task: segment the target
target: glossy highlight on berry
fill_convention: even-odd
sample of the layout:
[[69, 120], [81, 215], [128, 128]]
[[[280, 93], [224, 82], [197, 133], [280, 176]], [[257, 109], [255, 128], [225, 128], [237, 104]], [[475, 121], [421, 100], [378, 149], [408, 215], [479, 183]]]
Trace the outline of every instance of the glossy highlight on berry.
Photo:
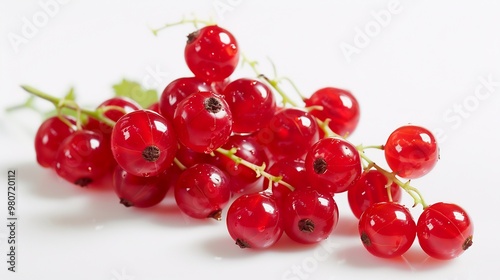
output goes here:
[[113, 129], [111, 140], [111, 146], [114, 157], [119, 165], [126, 171], [132, 175], [145, 177], [158, 175], [167, 169], [171, 166], [177, 150], [177, 138], [173, 126], [170, 121], [157, 113], [149, 110], [137, 110], [127, 114], [118, 120]]
[[287, 157], [294, 158], [304, 158], [309, 148], [317, 142], [319, 138], [319, 129], [316, 121], [313, 115], [304, 110], [296, 108], [282, 108], [276, 112], [270, 120], [268, 125], [257, 133], [257, 138], [261, 144], [266, 146], [269, 152], [276, 161]]
[[231, 110], [233, 113], [233, 130], [235, 133], [246, 134], [254, 133], [267, 125], [274, 114], [276, 110], [276, 103], [274, 95], [269, 87], [258, 80], [245, 78], [241, 78], [231, 82], [227, 85], [222, 93]]
[[56, 116], [46, 119], [39, 127], [35, 136], [34, 146], [36, 155], [36, 159], [39, 165], [43, 167], [52, 168], [54, 165], [56, 154], [60, 146], [61, 142], [74, 132], [76, 128], [76, 121], [74, 118], [67, 116], [63, 116], [67, 123], [63, 121], [60, 117]]
[[354, 95], [349, 91], [332, 87], [324, 87], [314, 92], [309, 98], [305, 99], [305, 107], [321, 106], [322, 110], [312, 110], [311, 113], [316, 117], [322, 121], [329, 119], [330, 121], [328, 125], [331, 130], [342, 137], [348, 136], [354, 132], [358, 124], [360, 117], [360, 107], [358, 102]]
[[406, 125], [398, 128], [389, 136], [384, 147], [385, 157], [388, 164], [392, 171], [402, 178], [415, 179], [423, 176], [432, 170], [439, 158], [439, 150], [437, 142], [432, 133], [427, 129], [420, 126], [410, 125]]
[[83, 187], [87, 186], [99, 179], [109, 172], [114, 164], [114, 162], [108, 142], [103, 135], [87, 130], [78, 130], [67, 137], [61, 144], [56, 154], [55, 161], [55, 170], [59, 176], [76, 185]]
[[372, 205], [360, 216], [358, 227], [360, 236], [362, 243], [368, 252], [378, 257], [387, 258], [391, 258], [400, 256], [406, 252], [412, 245], [416, 236], [416, 225], [409, 211], [405, 206], [391, 202], [380, 202]]
[[328, 238], [336, 226], [339, 218], [338, 208], [336, 203], [332, 196], [328, 193], [323, 193], [311, 188], [292, 191], [284, 200], [282, 208], [283, 214], [283, 225], [285, 233], [293, 240], [300, 243], [309, 244], [316, 243]]
[[283, 229], [281, 223], [282, 215], [274, 198], [270, 193], [264, 191], [255, 193], [247, 194], [238, 197], [229, 207], [226, 220], [227, 228], [231, 237], [240, 248], [264, 249], [272, 246], [279, 240], [283, 233]]
[[185, 214], [198, 219], [212, 218], [216, 220], [221, 220], [222, 210], [229, 201], [231, 192], [230, 189], [230, 180], [224, 172], [215, 166], [207, 163], [200, 163], [192, 166], [183, 171], [178, 179], [174, 189], [174, 194], [176, 202], [179, 207]]
[[310, 183], [314, 188], [331, 193], [339, 193], [347, 191], [350, 187], [354, 185], [360, 176], [362, 171], [361, 166], [361, 160], [357, 149], [349, 142], [341, 138], [336, 138], [328, 137], [317, 141], [309, 150], [306, 157], [305, 162], [307, 177]]
[[157, 176], [143, 177], [130, 174], [117, 165], [113, 175], [113, 188], [121, 204], [127, 207], [148, 208], [159, 204], [164, 198], [167, 192], [170, 187], [169, 182], [170, 178], [168, 169]]
[[239, 49], [237, 41], [230, 32], [216, 25], [209, 25], [189, 34], [184, 54], [186, 63], [195, 76], [201, 79], [212, 82], [217, 81], [221, 81], [228, 77], [234, 72], [239, 60]]
[[461, 207], [455, 204], [451, 203], [438, 202], [427, 207], [420, 216], [417, 225], [417, 235], [420, 246], [428, 255], [434, 258], [446, 260], [455, 258], [459, 256], [473, 244], [473, 238], [474, 226], [467, 212]]
[[203, 153], [210, 153], [224, 144], [228, 140], [232, 133], [232, 114], [228, 105], [222, 97], [212, 92], [196, 92], [187, 97], [179, 103], [174, 114], [173, 122], [178, 140], [186, 147], [196, 152]]
[[[388, 186], [388, 178], [379, 171], [374, 169], [372, 169], [362, 173], [362, 174], [355, 184], [348, 190], [348, 201], [350, 208], [355, 216], [359, 219], [363, 212], [372, 205], [379, 202], [399, 202], [402, 197], [402, 190], [397, 184], [393, 182]], [[390, 197], [387, 188], [390, 188]]]

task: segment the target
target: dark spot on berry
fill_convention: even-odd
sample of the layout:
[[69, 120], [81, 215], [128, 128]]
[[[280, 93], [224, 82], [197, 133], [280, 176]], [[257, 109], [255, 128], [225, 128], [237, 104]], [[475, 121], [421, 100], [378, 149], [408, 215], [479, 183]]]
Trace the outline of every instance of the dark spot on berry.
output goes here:
[[469, 237], [468, 236], [462, 245], [462, 248], [464, 251], [468, 249], [471, 245], [472, 247], [473, 242], [472, 238], [474, 237], [470, 236]]
[[198, 37], [200, 32], [198, 31], [200, 30], [198, 30], [193, 32], [189, 34], [188, 33], [187, 40], [187, 44], [189, 44], [193, 42]]
[[208, 218], [212, 218], [218, 221], [221, 221], [222, 212], [219, 208], [219, 210], [214, 211], [208, 215]]
[[366, 246], [371, 246], [371, 241], [367, 234], [363, 232], [361, 235], [361, 239], [362, 243]]
[[317, 158], [313, 163], [313, 168], [315, 173], [318, 174], [322, 174], [326, 172], [328, 166], [326, 160], [322, 158]]
[[85, 187], [91, 183], [93, 179], [85, 177], [84, 178], [80, 178], [75, 181], [74, 183], [79, 186], [81, 187]]
[[250, 248], [249, 244], [243, 240], [239, 239], [237, 239], [235, 244], [239, 246], [239, 247], [243, 249], [246, 248]]
[[314, 222], [310, 219], [301, 219], [298, 223], [299, 230], [303, 232], [307, 232], [311, 233], [313, 232], [315, 227]]
[[148, 146], [143, 150], [142, 155], [145, 160], [149, 162], [153, 162], [157, 160], [160, 156], [160, 151], [158, 147], [154, 146]]
[[211, 113], [218, 113], [222, 108], [222, 104], [219, 99], [218, 99], [214, 97], [210, 97], [205, 100], [204, 105], [205, 109]]
[[125, 199], [120, 199], [120, 203], [126, 207], [130, 207], [134, 206], [133, 203], [132, 203], [129, 201]]

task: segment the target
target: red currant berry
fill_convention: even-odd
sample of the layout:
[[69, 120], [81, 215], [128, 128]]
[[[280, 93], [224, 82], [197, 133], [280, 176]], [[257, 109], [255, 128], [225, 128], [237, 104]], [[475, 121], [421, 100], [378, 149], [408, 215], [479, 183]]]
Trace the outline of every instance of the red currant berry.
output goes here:
[[137, 176], [128, 173], [119, 166], [116, 166], [114, 171], [113, 182], [114, 190], [120, 201], [120, 203], [127, 207], [147, 208], [159, 204], [164, 198], [170, 186], [169, 182], [170, 178], [167, 170], [156, 176], [147, 177]]
[[[231, 191], [233, 194], [246, 192], [251, 189], [259, 179], [256, 175], [255, 171], [234, 161], [226, 156], [218, 154], [209, 161], [221, 169], [229, 176], [231, 183]], [[222, 147], [223, 148], [229, 150], [233, 148], [237, 149], [234, 155], [253, 164], [260, 166], [269, 164], [269, 160], [264, 149], [253, 137], [245, 135], [232, 135]]]
[[472, 245], [473, 231], [473, 224], [469, 216], [464, 209], [455, 204], [439, 202], [431, 205], [424, 209], [417, 222], [417, 235], [420, 246], [428, 255], [434, 258], [446, 260], [458, 257], [460, 255]]
[[240, 78], [229, 83], [225, 88], [223, 92], [224, 97], [233, 115], [233, 131], [236, 133], [252, 133], [266, 126], [276, 111], [276, 103], [274, 95], [269, 87], [265, 84], [257, 80], [244, 78]]
[[165, 88], [162, 93], [160, 97], [159, 104], [159, 108], [160, 112], [164, 117], [169, 119], [173, 119], [175, 111], [179, 102], [183, 100], [188, 96], [194, 93], [202, 91], [210, 91], [211, 89], [210, 85], [203, 80], [199, 79], [195, 77], [181, 77], [170, 82]]
[[212, 161], [213, 157], [209, 154], [202, 153], [196, 152], [179, 143], [178, 146], [178, 150], [175, 157], [181, 163], [186, 167], [190, 167], [198, 163], [207, 163]]
[[66, 138], [60, 145], [55, 158], [55, 169], [58, 175], [68, 181], [77, 185], [84, 187], [97, 180], [103, 177], [106, 173], [110, 172], [114, 162], [109, 145], [109, 142], [105, 140], [103, 135], [87, 130], [78, 130]]
[[388, 180], [387, 177], [377, 170], [372, 169], [363, 173], [362, 173], [360, 178], [356, 182], [348, 191], [348, 202], [353, 214], [359, 219], [362, 213], [370, 206], [378, 202], [392, 202], [390, 201], [398, 202], [401, 200], [402, 194], [401, 188], [395, 183], [391, 183], [390, 188], [392, 201], [389, 197], [387, 189]]
[[210, 153], [224, 144], [228, 139], [232, 132], [232, 115], [228, 105], [222, 97], [212, 92], [198, 92], [189, 96], [180, 102], [175, 111], [173, 120], [175, 128], [179, 141], [188, 148], [196, 152], [205, 153]]
[[153, 111], [157, 113], [160, 113], [159, 108], [159, 102], [154, 102], [154, 103], [150, 105], [147, 109]]
[[230, 206], [227, 213], [227, 228], [230, 235], [240, 248], [247, 248], [262, 249], [270, 247], [276, 243], [281, 237], [283, 232], [282, 225], [282, 218], [275, 199], [269, 192], [259, 192], [257, 193], [246, 194], [237, 198]]
[[[137, 110], [142, 109], [140, 105], [135, 101], [129, 98], [125, 97], [113, 97], [101, 103], [97, 108], [97, 110], [102, 109], [107, 107], [112, 108], [104, 112], [104, 116], [115, 122], [127, 113]], [[94, 131], [98, 133], [103, 133], [108, 139], [112, 132], [112, 127], [106, 124], [91, 117], [88, 117], [88, 122], [84, 125], [84, 129], [90, 130]], [[116, 109], [108, 106], [114, 106], [122, 109]]]
[[222, 94], [226, 86], [230, 83], [230, 79], [228, 78], [225, 79], [221, 81], [215, 81], [211, 83], [211, 90], [216, 93], [218, 94]]
[[305, 104], [307, 107], [316, 106], [322, 106], [324, 110], [314, 110], [311, 112], [314, 116], [323, 121], [328, 118], [330, 119], [329, 128], [336, 133], [342, 136], [346, 136], [352, 134], [357, 126], [360, 116], [360, 110], [358, 101], [351, 92], [341, 89], [330, 87], [326, 87], [318, 90], [311, 95], [311, 97], [305, 100]]
[[329, 193], [325, 194], [311, 188], [292, 191], [284, 200], [282, 209], [283, 219], [283, 227], [286, 234], [293, 240], [300, 243], [310, 244], [319, 242], [327, 238], [331, 233], [337, 224], [339, 215], [337, 206], [333, 198]]
[[157, 113], [149, 110], [138, 110], [127, 114], [118, 120], [113, 129], [111, 140], [112, 151], [117, 163], [126, 171], [131, 174], [137, 176], [157, 176], [171, 166], [177, 150], [177, 141], [173, 127], [170, 121]]
[[276, 112], [270, 121], [267, 127], [259, 131], [256, 137], [261, 143], [267, 147], [274, 160], [282, 159], [287, 157], [294, 158], [304, 158], [308, 150], [319, 138], [319, 130], [314, 116], [308, 112], [295, 108], [285, 108]]
[[239, 50], [237, 42], [233, 35], [228, 31], [216, 25], [208, 25], [188, 35], [188, 40], [184, 52], [186, 64], [196, 77], [209, 81], [221, 81], [230, 76], [235, 69], [239, 61]]
[[[310, 186], [308, 182], [305, 167], [305, 161], [301, 159], [286, 158], [276, 162], [271, 165], [267, 171], [270, 174], [274, 176], [281, 176], [283, 181], [289, 184], [296, 190], [304, 189]], [[266, 178], [264, 178], [263, 183], [263, 190], [269, 189], [269, 184], [272, 184], [272, 191], [273, 195], [279, 204], [280, 206], [283, 202], [283, 201], [292, 191], [291, 189], [278, 182], [271, 182]]]
[[360, 156], [356, 148], [349, 142], [341, 138], [322, 138], [310, 148], [305, 160], [306, 170], [310, 184], [316, 189], [326, 191], [330, 193], [339, 193], [347, 191], [350, 187], [356, 183], [362, 172]]
[[[75, 127], [71, 127], [60, 119], [58, 116], [54, 116], [47, 119], [41, 124], [36, 133], [34, 144], [36, 156], [36, 159], [39, 165], [43, 167], [53, 167], [55, 160], [57, 151], [64, 140], [70, 135], [75, 132]], [[74, 118], [67, 116], [61, 116], [71, 124], [76, 125], [76, 122]]]
[[397, 203], [379, 202], [369, 207], [360, 217], [358, 227], [361, 240], [365, 248], [372, 254], [378, 257], [387, 258], [398, 257], [405, 253], [412, 245], [416, 236], [416, 225], [408, 209], [402, 205]]
[[385, 158], [392, 171], [402, 178], [413, 179], [421, 177], [428, 173], [435, 165], [439, 157], [439, 151], [437, 141], [430, 131], [422, 127], [413, 125], [407, 125], [398, 128], [390, 135], [384, 147], [385, 154]]
[[188, 168], [182, 172], [174, 188], [174, 193], [176, 202], [180, 209], [186, 214], [194, 218], [202, 219], [207, 218], [213, 218], [217, 220], [221, 220], [221, 215], [223, 207], [229, 202], [230, 196], [230, 181], [224, 172], [212, 164], [201, 163]]

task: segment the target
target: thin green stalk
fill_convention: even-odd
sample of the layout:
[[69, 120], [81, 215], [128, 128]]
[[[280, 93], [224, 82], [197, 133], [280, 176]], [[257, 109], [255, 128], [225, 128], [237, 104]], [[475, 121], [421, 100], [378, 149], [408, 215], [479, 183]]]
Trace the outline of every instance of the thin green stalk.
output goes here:
[[179, 167], [179, 169], [184, 170], [188, 169], [187, 168], [182, 162], [180, 162], [176, 156], [174, 159], [174, 164], [178, 166], [176, 167]]
[[424, 209], [428, 207], [418, 189], [415, 188], [410, 185], [410, 181], [403, 182], [396, 177], [394, 173], [388, 171], [378, 165], [366, 156], [363, 151], [359, 151], [359, 154], [362, 159], [367, 162], [369, 167], [373, 167], [384, 175], [388, 180], [393, 182], [403, 189], [413, 198], [414, 202], [413, 207], [420, 203]]
[[151, 29], [151, 30], [155, 36], [157, 36], [159, 32], [163, 30], [174, 26], [181, 25], [188, 23], [192, 23], [197, 29], [199, 28], [198, 24], [208, 25], [212, 25], [216, 23], [210, 20], [206, 21], [207, 20], [202, 20], [194, 18], [195, 19], [190, 19], [182, 18], [180, 21], [171, 23], [168, 23], [161, 27], [155, 29]]
[[294, 107], [299, 107], [299, 105], [288, 96], [281, 88], [276, 80], [272, 80], [266, 77], [265, 75], [261, 74], [257, 77], [262, 78], [275, 89], [282, 98], [284, 104], [289, 104]]
[[301, 92], [296, 85], [290, 78], [286, 77], [282, 77], [281, 76], [280, 81], [283, 80], [287, 81], [292, 87], [300, 98], [304, 101], [307, 99]]
[[55, 97], [51, 95], [41, 91], [33, 87], [26, 85], [20, 85], [24, 90], [33, 95], [39, 97], [48, 101], [52, 103], [56, 108], [59, 115], [61, 108], [68, 108], [74, 110], [79, 114], [84, 114], [88, 116], [92, 117], [110, 126], [114, 126], [115, 122], [108, 118], [104, 116], [104, 110], [98, 110], [94, 111], [79, 107], [77, 103], [73, 101]]
[[323, 121], [317, 118], [315, 118], [317, 123], [318, 123], [319, 128], [324, 131], [325, 137], [337, 137], [342, 138], [339, 134], [335, 133], [329, 126], [329, 122], [332, 121], [328, 118]]
[[[251, 68], [258, 78], [264, 79], [271, 87], [275, 89], [278, 94], [282, 97], [284, 105], [285, 104], [289, 104], [294, 107], [299, 107], [299, 105], [288, 96], [282, 89], [279, 85], [279, 81], [275, 79], [270, 79], [259, 71], [257, 68], [257, 61], [251, 60], [247, 58], [243, 53], [242, 56], [242, 63], [244, 64], [248, 64]], [[272, 63], [274, 73], [276, 74], [276, 69]]]
[[[257, 177], [263, 176], [270, 181], [278, 183], [283, 185], [293, 191], [295, 188], [287, 182], [283, 181], [281, 176], [275, 176], [265, 171], [266, 165], [259, 166], [245, 160], [240, 157], [236, 156], [237, 149], [233, 148], [229, 150], [221, 148], [217, 148], [216, 151], [232, 160], [237, 164], [240, 164], [249, 168], [255, 171]], [[268, 187], [271, 188], [272, 184]]]

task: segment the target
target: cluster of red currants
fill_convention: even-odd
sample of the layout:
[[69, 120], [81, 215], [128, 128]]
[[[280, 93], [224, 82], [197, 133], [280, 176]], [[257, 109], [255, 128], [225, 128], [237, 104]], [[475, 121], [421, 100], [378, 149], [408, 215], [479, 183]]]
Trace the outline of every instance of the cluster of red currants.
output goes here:
[[[334, 194], [346, 192], [352, 212], [359, 220], [359, 232], [362, 243], [370, 253], [380, 257], [396, 257], [406, 252], [417, 238], [422, 249], [433, 258], [446, 259], [457, 257], [472, 244], [473, 225], [467, 213], [459, 206], [449, 203], [426, 204], [417, 189], [399, 179], [415, 179], [427, 174], [438, 161], [439, 151], [433, 134], [422, 126], [408, 125], [397, 128], [388, 138], [384, 145], [366, 147], [354, 145], [345, 138], [356, 129], [360, 114], [358, 100], [348, 91], [331, 87], [321, 88], [303, 100], [304, 106], [290, 106], [284, 102], [280, 103], [275, 92], [282, 93], [276, 82], [265, 77], [229, 79], [241, 59], [238, 43], [230, 32], [216, 25], [208, 25], [190, 34], [185, 49], [185, 62], [194, 75], [173, 80], [166, 86], [157, 103], [143, 109], [134, 100], [118, 97], [106, 100], [93, 111], [83, 110], [73, 103], [55, 99], [25, 87], [29, 91], [50, 100], [56, 105], [75, 109], [78, 114], [88, 115], [87, 121], [61, 114], [48, 119], [40, 126], [35, 139], [36, 159], [41, 166], [53, 168], [59, 176], [79, 186], [88, 186], [113, 171], [113, 188], [124, 206], [150, 207], [160, 203], [172, 187], [177, 206], [187, 215], [198, 219], [213, 218], [220, 220], [227, 205], [226, 225], [230, 235], [241, 248], [267, 248], [276, 243], [284, 233], [299, 243], [317, 243], [329, 237], [337, 224], [339, 216]], [[417, 222], [401, 202], [402, 190], [408, 192], [424, 209]], [[377, 148], [384, 152], [390, 172], [370, 160], [363, 151], [369, 148]]]

